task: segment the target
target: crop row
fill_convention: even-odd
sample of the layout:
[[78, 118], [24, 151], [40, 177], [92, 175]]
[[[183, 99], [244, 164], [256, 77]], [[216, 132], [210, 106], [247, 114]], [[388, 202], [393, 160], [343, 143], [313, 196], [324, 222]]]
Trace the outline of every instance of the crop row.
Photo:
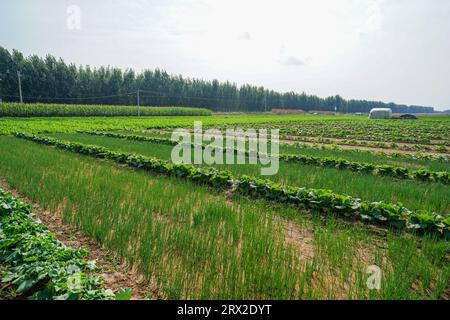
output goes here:
[[[411, 158], [416, 159], [421, 158], [428, 160], [435, 160], [447, 162], [450, 161], [450, 157], [444, 154], [450, 150], [444, 145], [438, 145], [416, 144], [413, 145], [405, 144], [400, 145], [394, 142], [388, 143], [380, 141], [349, 140], [345, 139], [341, 140], [319, 137], [310, 137], [302, 136], [289, 135], [285, 136], [280, 136], [281, 141], [282, 139], [290, 141], [281, 143], [287, 144], [303, 142], [315, 144], [322, 144], [323, 146], [330, 145], [335, 149], [338, 145], [347, 146], [359, 146], [384, 149], [395, 149], [399, 151], [414, 151], [417, 153]], [[370, 150], [366, 150], [373, 153], [378, 151]], [[425, 153], [422, 152], [435, 152], [435, 154]], [[410, 158], [410, 154], [405, 154], [405, 156]], [[398, 151], [396, 157], [401, 154]], [[154, 129], [146, 131], [154, 131]]]
[[94, 157], [107, 159], [136, 168], [141, 168], [148, 171], [187, 179], [213, 187], [230, 190], [245, 195], [264, 198], [268, 200], [284, 203], [291, 203], [314, 210], [329, 213], [335, 213], [341, 216], [359, 219], [365, 221], [420, 233], [432, 233], [450, 239], [450, 217], [437, 214], [432, 212], [420, 211], [414, 212], [399, 204], [366, 201], [346, 195], [335, 194], [330, 190], [302, 188], [277, 184], [270, 180], [258, 179], [254, 177], [246, 176], [235, 177], [231, 172], [212, 168], [203, 168], [185, 164], [175, 164], [160, 159], [127, 153], [115, 152], [102, 147], [62, 141], [54, 139], [21, 133], [17, 133], [16, 137], [33, 141], [37, 143], [54, 146], [57, 148]]
[[[436, 154], [426, 153], [418, 151], [413, 154], [408, 153], [392, 152], [387, 153], [383, 151], [360, 149], [352, 149], [353, 152], [363, 153], [376, 155], [380, 155], [387, 158], [397, 159], [416, 160], [422, 160], [444, 162], [442, 163], [450, 162], [450, 156], [443, 154]], [[327, 150], [338, 150], [342, 151], [347, 149], [340, 148], [337, 143], [329, 144], [317, 144], [317, 141], [310, 142], [314, 144], [311, 144], [298, 141], [292, 143], [280, 142], [280, 146], [281, 145], [291, 146], [299, 148]], [[146, 130], [139, 130], [139, 132], [143, 132], [150, 135], [155, 134], [160, 134], [160, 131], [155, 129], [148, 129]], [[136, 130], [132, 130], [129, 132], [136, 132]], [[79, 132], [83, 132], [81, 129]]]
[[[72, 133], [81, 130], [100, 130], [104, 131], [115, 130], [138, 130], [158, 128], [188, 128], [193, 126], [194, 122], [194, 118], [184, 116], [162, 117], [128, 117], [125, 116], [121, 117], [43, 117], [35, 118], [30, 121], [22, 118], [0, 117], [0, 135], [12, 135], [16, 132], [39, 133]], [[212, 126], [228, 124], [233, 124], [238, 125], [251, 123], [255, 124], [280, 123], [291, 123], [308, 121], [310, 117], [292, 115], [284, 116], [278, 115], [274, 116], [270, 115], [232, 115], [220, 116], [216, 115], [208, 116], [196, 116], [195, 121], [202, 121], [203, 125], [208, 126]]]
[[312, 133], [284, 132], [283, 127], [280, 128], [280, 139], [284, 140], [308, 142], [309, 143], [319, 143], [341, 145], [361, 146], [366, 147], [389, 149], [396, 149], [406, 151], [418, 151], [431, 152], [446, 153], [450, 150], [446, 147], [450, 145], [450, 141], [444, 140], [432, 143], [423, 141], [412, 144], [409, 141], [408, 144], [399, 144], [397, 140], [390, 141], [385, 139], [378, 139], [367, 137], [361, 137], [351, 136], [343, 138], [341, 137], [337, 138], [333, 136], [328, 137], [319, 135]]
[[33, 218], [30, 205], [14, 197], [0, 188], [0, 263], [7, 265], [7, 271], [3, 274], [2, 281], [14, 286], [18, 295], [30, 299], [56, 299], [60, 300], [89, 299], [113, 299], [114, 295], [111, 290], [105, 289], [101, 278], [89, 273], [97, 269], [94, 262], [85, 260], [88, 253], [85, 249], [70, 248], [58, 241], [55, 235], [49, 231], [47, 227], [38, 220]]
[[449, 139], [448, 133], [449, 125], [448, 121], [440, 122], [434, 122], [432, 123], [419, 120], [417, 121], [347, 121], [341, 122], [337, 121], [332, 124], [327, 126], [325, 122], [311, 122], [305, 125], [285, 127], [281, 128], [281, 133], [290, 134], [294, 134], [310, 136], [332, 137], [344, 139], [352, 139], [361, 138], [365, 140], [386, 141], [411, 142], [417, 142], [428, 143], [432, 140]]
[[[383, 151], [370, 150], [360, 149], [352, 149], [353, 152], [364, 153], [368, 154], [381, 155], [384, 157], [394, 159], [419, 160], [436, 161], [445, 163], [446, 162], [450, 162], [450, 156], [443, 154], [434, 154], [419, 152], [413, 154], [407, 153], [393, 152], [387, 153]], [[320, 144], [322, 145], [314, 144], [307, 144], [299, 142], [296, 142], [288, 145], [300, 148], [310, 148], [326, 150], [350, 150], [348, 149], [344, 149], [335, 144], [330, 145]]]
[[195, 116], [206, 116], [211, 115], [211, 111], [203, 108], [175, 107], [144, 107], [122, 106], [88, 105], [56, 104], [44, 104], [40, 103], [32, 104], [6, 103], [0, 103], [0, 117], [23, 117], [78, 116], [104, 116], [108, 117], [115, 116]]
[[[324, 137], [346, 139], [355, 139], [391, 142], [389, 141], [420, 143], [429, 143], [433, 140], [450, 139], [449, 131], [450, 126], [448, 121], [438, 121], [428, 122], [420, 120], [416, 121], [380, 121], [358, 120], [346, 120], [337, 118], [336, 121], [330, 121], [312, 120], [305, 123], [279, 127], [269, 126], [266, 128], [279, 128], [281, 135], [317, 136]], [[450, 142], [446, 141], [447, 145]]]
[[360, 146], [367, 147], [387, 149], [396, 149], [406, 151], [426, 151], [431, 152], [446, 153], [449, 151], [445, 145], [436, 145], [416, 144], [412, 145], [404, 144], [400, 145], [394, 142], [388, 143], [380, 141], [369, 141], [350, 139], [345, 139], [339, 140], [320, 137], [316, 137], [298, 136], [289, 135], [287, 136], [280, 136], [281, 139], [284, 139], [296, 141], [300, 141], [312, 143], [320, 143], [342, 145]]
[[[326, 138], [351, 139], [355, 139], [372, 141], [395, 142], [418, 143], [430, 143], [434, 140], [446, 139], [447, 137], [438, 133], [434, 134], [426, 132], [411, 131], [405, 130], [407, 128], [399, 128], [400, 132], [391, 132], [382, 127], [375, 127], [374, 131], [356, 132], [350, 132], [344, 133], [337, 129], [335, 131], [325, 130], [285, 129], [280, 130], [280, 134], [286, 136], [296, 135], [301, 136], [314, 136]], [[448, 140], [442, 140], [441, 144], [448, 144]]]
[[[271, 157], [277, 157], [282, 161], [294, 163], [299, 163], [305, 165], [311, 165], [328, 168], [333, 168], [368, 174], [383, 176], [389, 176], [401, 179], [408, 179], [424, 181], [437, 182], [448, 184], [450, 183], [450, 172], [438, 172], [425, 169], [412, 170], [402, 167], [387, 165], [379, 165], [368, 163], [347, 160], [342, 158], [320, 157], [298, 154], [280, 154], [278, 155], [271, 155]], [[137, 141], [145, 141], [173, 145], [179, 144], [171, 139], [163, 138], [149, 137], [137, 135], [129, 135], [110, 132], [104, 132], [91, 131], [83, 133]], [[253, 155], [249, 152], [236, 149], [224, 148], [220, 148], [222, 152], [243, 153], [248, 157]], [[261, 157], [268, 157], [268, 154], [256, 153]], [[189, 145], [195, 147], [194, 142]], [[202, 148], [208, 148], [204, 145], [201, 145]]]

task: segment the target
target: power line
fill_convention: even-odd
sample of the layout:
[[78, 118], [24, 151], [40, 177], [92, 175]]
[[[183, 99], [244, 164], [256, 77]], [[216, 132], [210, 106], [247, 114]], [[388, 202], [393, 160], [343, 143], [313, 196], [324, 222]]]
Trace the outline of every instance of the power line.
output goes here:
[[[141, 97], [153, 97], [169, 99], [187, 99], [191, 100], [214, 101], [231, 101], [240, 102], [235, 99], [239, 99], [239, 94], [234, 97], [202, 97], [198, 96], [178, 95], [174, 95], [166, 92], [160, 91], [137, 89], [137, 92], [131, 92], [119, 94], [101, 96], [81, 97], [46, 97], [26, 96], [22, 96], [23, 99], [44, 100], [50, 101], [53, 100], [63, 101], [84, 100], [88, 100], [108, 98], [128, 96], [136, 94], [137, 96], [137, 105], [140, 106], [141, 101]], [[3, 97], [14, 98], [21, 98], [21, 96], [13, 95], [2, 95]], [[263, 98], [264, 99], [265, 109], [267, 108], [267, 100], [266, 93]]]
[[149, 93], [162, 94], [168, 97], [177, 98], [197, 99], [206, 100], [233, 100], [236, 98], [218, 97], [213, 97], [207, 98], [208, 97], [189, 96], [183, 95], [173, 96], [175, 95], [171, 96], [168, 95], [164, 92], [156, 91], [144, 90], [140, 89], [140, 91]]
[[[31, 99], [36, 99], [55, 100], [83, 100], [98, 99], [123, 96], [132, 95], [136, 93], [132, 92], [131, 92], [129, 93], [120, 94], [103, 96], [83, 97], [75, 97], [71, 98], [63, 97], [35, 97], [25, 96], [22, 98]], [[1, 95], [5, 97], [9, 97], [20, 98], [20, 96], [10, 95]]]
[[161, 95], [157, 97], [172, 98], [177, 98], [188, 99], [207, 100], [235, 100], [235, 98], [218, 97], [214, 97], [206, 98], [208, 97], [189, 96], [181, 95], [177, 96], [173, 95], [168, 95], [164, 92], [152, 91], [148, 90], [144, 90], [140, 89], [140, 92], [145, 92], [153, 94], [161, 94]]

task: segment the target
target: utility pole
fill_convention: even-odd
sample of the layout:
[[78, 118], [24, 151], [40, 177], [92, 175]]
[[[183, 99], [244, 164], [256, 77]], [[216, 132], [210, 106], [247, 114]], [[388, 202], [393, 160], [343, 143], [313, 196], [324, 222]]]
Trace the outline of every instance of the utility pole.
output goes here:
[[264, 109], [266, 113], [267, 111], [267, 92], [265, 89], [264, 94]]
[[137, 89], [137, 100], [138, 112], [138, 116], [140, 116], [140, 91], [141, 90]]
[[21, 86], [21, 76], [20, 71], [17, 71], [18, 79], [19, 89], [20, 103], [23, 103], [22, 89]]

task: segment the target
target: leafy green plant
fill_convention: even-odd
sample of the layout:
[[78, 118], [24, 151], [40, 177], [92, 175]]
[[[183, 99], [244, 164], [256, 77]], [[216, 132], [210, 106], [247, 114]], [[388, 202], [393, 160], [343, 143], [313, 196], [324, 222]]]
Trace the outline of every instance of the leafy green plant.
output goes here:
[[70, 248], [61, 243], [40, 221], [33, 218], [29, 205], [7, 193], [0, 188], [0, 261], [8, 266], [0, 281], [13, 285], [17, 294], [28, 299], [46, 299], [68, 300], [91, 299], [112, 299], [115, 295], [109, 290], [104, 288], [103, 280], [99, 277], [89, 273], [97, 269], [94, 262], [85, 260], [88, 253], [86, 250]]
[[119, 290], [115, 295], [116, 300], [130, 300], [132, 297], [132, 289], [128, 288], [124, 288], [126, 289]]

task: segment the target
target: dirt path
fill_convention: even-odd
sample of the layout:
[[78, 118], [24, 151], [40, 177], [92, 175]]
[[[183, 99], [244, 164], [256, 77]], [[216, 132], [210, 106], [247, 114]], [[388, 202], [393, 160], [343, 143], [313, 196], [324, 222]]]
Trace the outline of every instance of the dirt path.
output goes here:
[[36, 217], [40, 219], [56, 236], [59, 241], [70, 247], [79, 248], [85, 248], [89, 250], [88, 260], [96, 260], [96, 264], [102, 268], [97, 274], [103, 278], [107, 287], [115, 292], [125, 288], [131, 288], [133, 293], [132, 300], [153, 299], [161, 299], [165, 297], [162, 292], [153, 281], [146, 280], [144, 275], [118, 257], [114, 253], [103, 247], [92, 239], [84, 234], [77, 228], [63, 222], [61, 213], [44, 210], [39, 204], [35, 203], [15, 190], [10, 188], [9, 184], [4, 180], [0, 178], [0, 187], [8, 192], [32, 205], [33, 211]]

